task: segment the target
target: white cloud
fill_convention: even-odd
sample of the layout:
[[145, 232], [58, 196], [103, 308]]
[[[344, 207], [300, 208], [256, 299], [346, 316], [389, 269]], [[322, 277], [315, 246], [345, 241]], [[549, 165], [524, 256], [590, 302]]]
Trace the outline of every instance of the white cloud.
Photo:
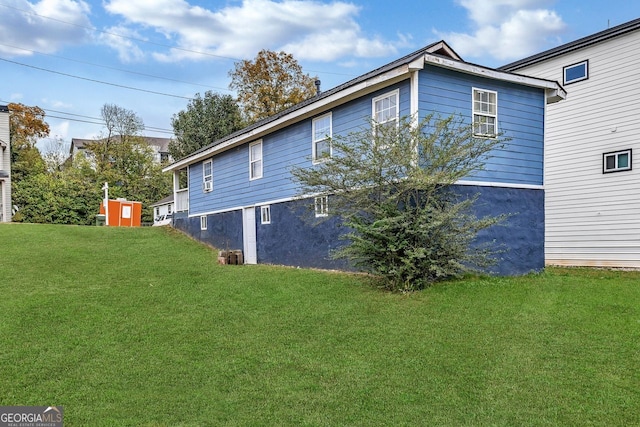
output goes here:
[[141, 61], [145, 56], [143, 51], [138, 46], [133, 39], [139, 39], [144, 40], [144, 38], [135, 31], [123, 26], [116, 26], [107, 28], [99, 35], [98, 40], [102, 43], [110, 47], [118, 52], [118, 56], [121, 62], [127, 63]]
[[129, 26], [133, 24], [151, 28], [176, 43], [179, 48], [156, 54], [156, 59], [163, 61], [175, 61], [186, 58], [196, 60], [207, 57], [190, 51], [205, 51], [213, 55], [235, 58], [251, 58], [261, 49], [284, 50], [294, 55], [298, 60], [309, 59], [323, 61], [331, 61], [343, 56], [373, 57], [394, 54], [405, 41], [402, 37], [396, 41], [388, 41], [364, 34], [355, 19], [360, 11], [359, 7], [351, 3], [338, 1], [328, 4], [310, 0], [244, 0], [238, 5], [229, 5], [218, 10], [210, 10], [191, 5], [183, 0], [132, 1], [128, 0], [110, 0], [104, 5], [108, 12], [122, 16]]
[[548, 45], [550, 40], [559, 36], [564, 30], [566, 26], [561, 17], [554, 10], [539, 8], [551, 2], [546, 0], [458, 0], [459, 4], [468, 10], [469, 16], [476, 26], [475, 31], [471, 34], [453, 32], [449, 33], [435, 32], [446, 40], [464, 58], [490, 56], [499, 60], [508, 60], [521, 58], [542, 50]]
[[4, 45], [0, 45], [0, 53], [16, 56], [24, 56], [32, 54], [31, 50], [47, 53], [53, 53], [65, 45], [72, 44], [78, 44], [88, 39], [90, 31], [85, 27], [91, 26], [89, 18], [90, 9], [87, 3], [81, 0], [42, 0], [38, 2], [32, 2], [24, 0], [13, 0], [0, 12], [0, 39]]

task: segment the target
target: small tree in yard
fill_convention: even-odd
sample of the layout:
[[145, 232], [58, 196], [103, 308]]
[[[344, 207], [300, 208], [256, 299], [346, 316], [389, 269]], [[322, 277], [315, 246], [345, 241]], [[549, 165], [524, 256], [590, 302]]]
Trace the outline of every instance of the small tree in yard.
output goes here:
[[356, 266], [374, 274], [382, 279], [385, 287], [391, 290], [409, 291], [421, 289], [436, 281], [489, 266], [494, 262], [495, 249], [488, 246], [472, 245], [477, 233], [501, 221], [503, 217], [476, 217], [471, 210], [476, 198], [463, 198], [456, 195], [452, 184], [474, 172], [482, 169], [489, 153], [507, 140], [500, 138], [478, 138], [473, 136], [473, 127], [454, 115], [445, 119], [430, 115], [418, 123], [407, 117], [400, 119], [397, 126], [379, 125], [372, 121], [371, 127], [348, 135], [331, 138], [333, 157], [311, 168], [293, 168], [294, 179], [300, 186], [300, 197], [329, 196], [328, 215], [339, 215], [349, 230], [342, 236], [348, 243], [332, 255], [336, 258], [347, 258]]

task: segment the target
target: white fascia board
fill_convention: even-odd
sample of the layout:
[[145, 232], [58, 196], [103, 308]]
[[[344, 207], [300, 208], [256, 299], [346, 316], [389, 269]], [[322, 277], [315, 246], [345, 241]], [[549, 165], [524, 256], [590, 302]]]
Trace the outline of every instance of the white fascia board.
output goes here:
[[253, 141], [291, 124], [310, 117], [318, 113], [342, 104], [377, 90], [382, 87], [387, 86], [406, 79], [410, 77], [410, 64], [406, 64], [349, 87], [294, 111], [278, 119], [268, 123], [199, 153], [167, 166], [163, 168], [163, 172], [177, 170], [238, 145]]
[[547, 95], [547, 103], [553, 103], [565, 99], [567, 94], [560, 84], [554, 81], [541, 79], [522, 75], [509, 73], [472, 64], [452, 60], [437, 56], [426, 54], [424, 58], [424, 62], [437, 66], [452, 69], [469, 74], [523, 85], [533, 87], [544, 89]]

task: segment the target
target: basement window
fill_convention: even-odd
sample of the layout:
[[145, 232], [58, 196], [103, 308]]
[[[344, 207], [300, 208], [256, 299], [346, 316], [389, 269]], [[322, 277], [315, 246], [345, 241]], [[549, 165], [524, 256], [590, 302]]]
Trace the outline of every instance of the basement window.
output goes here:
[[200, 226], [201, 230], [207, 230], [208, 226], [207, 221], [207, 217], [208, 216], [204, 215], [200, 217]]
[[605, 153], [603, 155], [603, 173], [607, 173], [625, 171], [632, 169], [632, 149], [627, 149], [629, 150], [624, 150], [615, 152]]
[[320, 197], [316, 197], [315, 200], [315, 216], [318, 217], [324, 217], [328, 216], [328, 196], [324, 196]]
[[271, 222], [270, 206], [268, 205], [266, 206], [261, 206], [261, 224], [270, 224]]

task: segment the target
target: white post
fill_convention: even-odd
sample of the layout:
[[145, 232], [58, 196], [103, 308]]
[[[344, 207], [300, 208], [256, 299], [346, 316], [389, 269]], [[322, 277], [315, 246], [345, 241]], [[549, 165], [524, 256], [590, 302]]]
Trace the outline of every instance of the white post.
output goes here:
[[102, 188], [104, 191], [104, 199], [103, 203], [105, 208], [105, 225], [108, 226], [109, 224], [108, 200], [108, 188], [109, 190], [108, 182], [105, 182], [104, 186]]

